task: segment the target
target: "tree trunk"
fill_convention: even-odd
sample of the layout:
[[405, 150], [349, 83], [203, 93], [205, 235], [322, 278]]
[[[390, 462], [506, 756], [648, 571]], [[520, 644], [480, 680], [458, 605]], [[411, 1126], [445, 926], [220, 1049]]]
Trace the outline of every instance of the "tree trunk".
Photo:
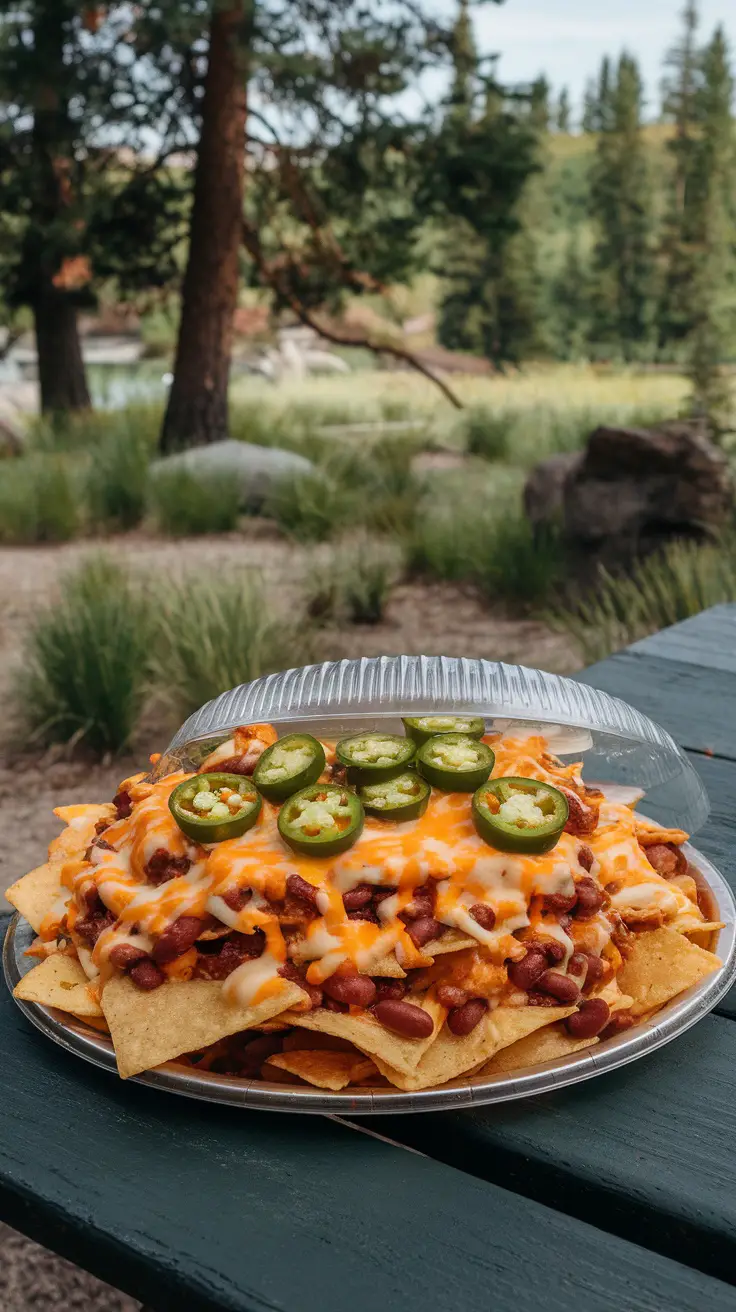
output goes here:
[[243, 55], [246, 45], [244, 34], [245, 14], [252, 6], [245, 0], [226, 9], [216, 7], [211, 21], [209, 55], [202, 107], [202, 121], [195, 177], [188, 260], [183, 284], [181, 314], [174, 375], [160, 441], [162, 452], [215, 441], [228, 435], [228, 389], [234, 313], [237, 301], [244, 178], [247, 87]]
[[76, 307], [67, 295], [50, 286], [41, 292], [33, 307], [37, 350], [41, 409], [45, 413], [83, 409], [91, 406], [79, 338]]

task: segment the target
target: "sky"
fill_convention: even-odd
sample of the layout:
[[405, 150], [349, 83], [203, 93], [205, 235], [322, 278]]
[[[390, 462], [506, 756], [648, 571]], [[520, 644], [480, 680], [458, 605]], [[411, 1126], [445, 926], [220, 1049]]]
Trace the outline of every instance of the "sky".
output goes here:
[[[586, 79], [596, 73], [604, 54], [616, 55], [625, 47], [638, 58], [647, 89], [649, 117], [657, 116], [662, 57], [679, 32], [683, 0], [506, 0], [503, 5], [488, 4], [473, 13], [476, 37], [481, 53], [500, 52], [498, 72], [503, 83], [527, 82], [543, 71], [556, 89], [567, 84], [576, 105], [581, 102]], [[718, 23], [722, 23], [736, 46], [736, 6], [733, 0], [700, 0], [701, 38], [706, 39]]]

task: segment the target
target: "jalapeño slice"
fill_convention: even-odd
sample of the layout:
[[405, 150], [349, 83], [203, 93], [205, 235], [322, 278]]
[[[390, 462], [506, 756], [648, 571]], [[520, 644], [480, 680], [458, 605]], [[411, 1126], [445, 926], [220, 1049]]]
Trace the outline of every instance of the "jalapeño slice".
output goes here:
[[401, 736], [377, 731], [371, 731], [343, 739], [337, 744], [336, 753], [340, 762], [350, 770], [350, 780], [359, 784], [384, 781], [404, 772], [415, 756], [416, 746], [411, 740]]
[[358, 797], [348, 789], [331, 784], [313, 784], [295, 794], [282, 805], [278, 818], [278, 829], [283, 840], [296, 852], [317, 857], [330, 857], [344, 852], [357, 840], [363, 828], [364, 812], [362, 804]]
[[491, 846], [504, 852], [540, 855], [550, 851], [559, 840], [568, 818], [568, 803], [564, 795], [557, 789], [547, 783], [525, 778], [508, 777], [490, 780], [476, 791], [472, 804], [473, 821], [480, 837]]
[[485, 724], [483, 718], [469, 718], [447, 714], [443, 715], [404, 718], [403, 722], [407, 736], [420, 746], [432, 737], [451, 733], [464, 735], [476, 739], [481, 739], [485, 731]]
[[294, 793], [317, 781], [325, 768], [326, 761], [324, 749], [319, 741], [309, 734], [292, 734], [281, 738], [261, 755], [253, 772], [253, 781], [262, 795], [274, 802], [281, 802]]
[[225, 773], [203, 773], [195, 776], [178, 785], [169, 796], [169, 809], [179, 828], [190, 838], [202, 844], [214, 843], [241, 836], [255, 824], [261, 808], [261, 798], [250, 778], [241, 775]]
[[431, 790], [429, 784], [413, 770], [409, 770], [391, 779], [376, 783], [363, 784], [358, 790], [358, 795], [367, 814], [396, 822], [402, 822], [417, 819], [423, 815], [427, 808]]
[[426, 780], [434, 787], [447, 791], [473, 792], [490, 776], [496, 756], [486, 744], [464, 734], [448, 733], [429, 738], [417, 751], [417, 767]]

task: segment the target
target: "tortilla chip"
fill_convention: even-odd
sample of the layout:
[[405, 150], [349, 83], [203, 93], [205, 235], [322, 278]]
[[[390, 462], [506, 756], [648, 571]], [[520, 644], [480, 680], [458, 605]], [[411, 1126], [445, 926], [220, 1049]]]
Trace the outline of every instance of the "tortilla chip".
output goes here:
[[294, 1013], [287, 1018], [294, 1026], [334, 1035], [349, 1040], [358, 1049], [375, 1059], [380, 1067], [379, 1057], [392, 1069], [408, 1074], [416, 1068], [423, 1055], [433, 1042], [446, 1017], [446, 1009], [434, 999], [428, 997], [419, 1005], [432, 1016], [434, 1027], [432, 1035], [425, 1039], [413, 1039], [400, 1036], [387, 1029], [370, 1013], [352, 1015], [348, 1013], [333, 1012], [320, 1008], [302, 1014]]
[[635, 828], [636, 838], [641, 846], [665, 844], [671, 843], [675, 845], [680, 846], [687, 841], [689, 836], [687, 832], [676, 828], [667, 828], [658, 826], [653, 822], [638, 817]]
[[282, 1041], [282, 1052], [298, 1050], [328, 1049], [334, 1051], [349, 1052], [356, 1056], [356, 1050], [352, 1043], [336, 1036], [324, 1033], [290, 1029]]
[[718, 957], [693, 943], [685, 936], [668, 927], [637, 934], [633, 945], [617, 977], [621, 989], [632, 997], [631, 1014], [638, 1016], [661, 1007], [671, 999], [695, 984], [722, 964]]
[[433, 957], [478, 946], [478, 941], [470, 936], [465, 935], [455, 929], [450, 928], [440, 937], [424, 945], [422, 950], [425, 955]]
[[[399, 963], [393, 951], [378, 959], [368, 967], [363, 969], [358, 968], [358, 973], [367, 975], [388, 978], [405, 978], [406, 972]], [[306, 964], [312, 958], [306, 958], [301, 955], [300, 948], [307, 940], [296, 940], [289, 943], [289, 957], [297, 964]]]
[[560, 1023], [537, 1030], [499, 1051], [474, 1074], [484, 1077], [510, 1072], [520, 1068], [536, 1066], [566, 1057], [580, 1050], [593, 1046], [599, 1042], [598, 1038], [574, 1039]]
[[99, 1017], [103, 1015], [100, 1005], [90, 991], [88, 979], [78, 960], [64, 953], [56, 952], [34, 967], [15, 987], [13, 995], [20, 999], [60, 1009], [79, 1017]]
[[60, 881], [61, 862], [48, 862], [28, 873], [7, 889], [5, 895], [7, 899], [30, 924], [37, 935], [43, 922], [65, 890]]
[[302, 1049], [274, 1055], [264, 1064], [264, 1074], [269, 1067], [275, 1067], [292, 1073], [306, 1082], [318, 1087], [338, 1091], [359, 1079], [365, 1079], [377, 1072], [373, 1062], [360, 1054], [319, 1049], [311, 1050]]
[[102, 1009], [109, 1025], [121, 1078], [126, 1078], [174, 1059], [184, 1053], [202, 1049], [224, 1037], [256, 1025], [297, 1004], [304, 999], [304, 992], [296, 985], [285, 981], [278, 993], [251, 1007], [231, 1005], [225, 1000], [221, 982], [201, 980], [168, 982], [152, 992], [141, 992], [127, 977], [117, 976], [108, 981], [102, 993]]
[[88, 804], [55, 808], [54, 812], [59, 818], [67, 822], [67, 827], [49, 844], [49, 858], [53, 861], [64, 861], [72, 857], [82, 855], [96, 836], [96, 823], [102, 819], [114, 820], [116, 816], [115, 807], [109, 804]]
[[445, 1026], [412, 1072], [400, 1071], [376, 1055], [375, 1060], [379, 1069], [392, 1083], [403, 1090], [414, 1091], [442, 1084], [476, 1068], [488, 1060], [497, 1052], [513, 1044], [534, 1031], [563, 1019], [576, 1009], [572, 1007], [500, 1007], [493, 1011], [489, 1011], [469, 1035], [457, 1038]]

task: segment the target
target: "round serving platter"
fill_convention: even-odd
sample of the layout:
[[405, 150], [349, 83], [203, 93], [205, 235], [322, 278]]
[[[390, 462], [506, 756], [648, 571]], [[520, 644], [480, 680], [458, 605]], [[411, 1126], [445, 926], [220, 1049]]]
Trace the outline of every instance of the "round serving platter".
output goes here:
[[[172, 1062], [133, 1078], [134, 1082], [190, 1098], [273, 1111], [337, 1115], [422, 1112], [498, 1103], [548, 1092], [600, 1075], [644, 1056], [678, 1037], [712, 1010], [736, 980], [736, 901], [722, 876], [698, 850], [685, 843], [683, 850], [696, 872], [706, 914], [725, 923], [712, 946], [723, 961], [721, 968], [662, 1008], [651, 1020], [608, 1040], [565, 1058], [488, 1079], [461, 1077], [441, 1086], [417, 1092], [403, 1092], [391, 1087], [362, 1087], [335, 1093], [308, 1086], [293, 1086], [256, 1079], [248, 1080], [191, 1070]], [[117, 1076], [117, 1067], [110, 1038], [61, 1011], [16, 999], [17, 1006], [42, 1033], [68, 1051]], [[3, 963], [6, 982], [10, 991], [36, 962], [24, 955], [34, 936], [30, 926], [16, 913], [11, 922], [4, 941]]]

